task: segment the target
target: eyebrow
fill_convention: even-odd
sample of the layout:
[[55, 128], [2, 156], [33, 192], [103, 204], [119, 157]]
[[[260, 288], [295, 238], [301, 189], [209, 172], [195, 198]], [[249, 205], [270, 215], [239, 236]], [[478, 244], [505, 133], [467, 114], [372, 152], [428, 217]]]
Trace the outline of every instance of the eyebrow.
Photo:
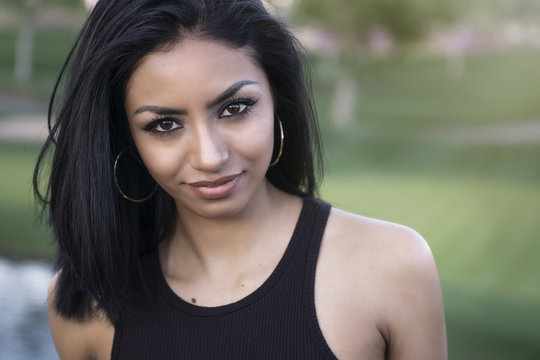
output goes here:
[[182, 109], [178, 109], [162, 107], [158, 106], [150, 105], [146, 105], [137, 109], [134, 113], [134, 115], [145, 112], [150, 112], [154, 113], [158, 115], [186, 115], [187, 111]]
[[[258, 82], [250, 80], [243, 80], [237, 82], [233, 84], [222, 93], [218, 97], [211, 101], [206, 105], [207, 109], [211, 108], [231, 97], [236, 93], [244, 86], [249, 85], [258, 84]], [[184, 109], [171, 108], [152, 105], [145, 105], [135, 110], [134, 115], [136, 115], [145, 112], [150, 112], [154, 113], [158, 115], [186, 115], [187, 111]]]

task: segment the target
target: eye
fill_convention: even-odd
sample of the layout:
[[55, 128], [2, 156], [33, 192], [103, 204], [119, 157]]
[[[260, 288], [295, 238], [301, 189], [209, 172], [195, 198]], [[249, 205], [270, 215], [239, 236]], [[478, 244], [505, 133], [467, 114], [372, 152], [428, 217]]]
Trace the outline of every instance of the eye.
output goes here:
[[227, 105], [221, 114], [222, 117], [232, 116], [237, 115], [241, 113], [247, 108], [247, 104], [237, 103], [234, 103]]
[[163, 119], [165, 120], [160, 120], [155, 126], [154, 130], [160, 132], [167, 132], [175, 129], [180, 127], [176, 122], [170, 119]]
[[165, 135], [173, 132], [184, 127], [175, 119], [171, 118], [156, 118], [151, 121], [144, 129], [144, 130], [157, 135]]
[[219, 116], [220, 118], [233, 117], [247, 114], [251, 109], [253, 105], [257, 102], [257, 100], [251, 99], [237, 99], [232, 101], [225, 106], [221, 112]]

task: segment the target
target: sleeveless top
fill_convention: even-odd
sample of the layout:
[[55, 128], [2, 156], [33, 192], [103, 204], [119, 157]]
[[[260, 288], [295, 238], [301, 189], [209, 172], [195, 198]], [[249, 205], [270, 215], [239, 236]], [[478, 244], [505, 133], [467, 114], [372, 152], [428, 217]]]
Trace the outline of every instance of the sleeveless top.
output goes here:
[[276, 360], [323, 359], [337, 359], [328, 346], [321, 332], [315, 312], [314, 293], [315, 274], [320, 245], [331, 206], [317, 199], [305, 198], [301, 212], [291, 239], [279, 263], [267, 280], [253, 292], [237, 302], [217, 307], [202, 307], [187, 302], [176, 295], [168, 285], [161, 270], [157, 248], [146, 254], [142, 259], [148, 290], [153, 300], [151, 304], [140, 309], [136, 317], [121, 321], [116, 326], [111, 359], [118, 360], [156, 359], [163, 360], [173, 359], [206, 360], [224, 359], [245, 360], [268, 359]]

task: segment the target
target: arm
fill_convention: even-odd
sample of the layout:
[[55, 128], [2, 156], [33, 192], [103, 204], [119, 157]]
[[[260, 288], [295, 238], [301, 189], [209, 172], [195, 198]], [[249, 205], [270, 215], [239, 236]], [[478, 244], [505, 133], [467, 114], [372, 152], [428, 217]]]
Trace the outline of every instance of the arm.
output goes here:
[[336, 209], [332, 209], [321, 248], [317, 269], [317, 276], [315, 288], [317, 315], [322, 332], [330, 347], [339, 359], [439, 360], [447, 360], [443, 302], [438, 276], [431, 251], [422, 237], [409, 228], [391, 223], [355, 215]]
[[447, 360], [447, 349], [443, 302], [439, 279], [432, 253], [423, 238], [415, 232], [407, 228], [399, 227], [395, 236], [390, 255], [393, 260], [388, 273], [388, 280], [385, 291], [388, 295], [385, 301], [385, 307], [388, 315], [387, 320], [389, 339], [387, 358], [391, 360], [417, 360], [421, 359], [432, 360]]
[[57, 277], [56, 274], [49, 287], [47, 301], [49, 321], [53, 341], [60, 359], [78, 360], [89, 359], [110, 359], [114, 330], [103, 315], [99, 318], [93, 317], [83, 321], [79, 321], [75, 319], [68, 319], [58, 314], [54, 305], [54, 300]]

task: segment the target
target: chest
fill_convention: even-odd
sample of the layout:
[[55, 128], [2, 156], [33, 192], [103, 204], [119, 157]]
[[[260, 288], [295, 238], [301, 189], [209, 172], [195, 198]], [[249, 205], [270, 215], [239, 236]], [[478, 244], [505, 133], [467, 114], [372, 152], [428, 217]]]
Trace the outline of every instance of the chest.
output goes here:
[[286, 274], [281, 274], [280, 279], [270, 279], [255, 291], [237, 302], [217, 307], [206, 307], [196, 306], [181, 299], [171, 289], [163, 288], [153, 305], [142, 312], [138, 318], [126, 321], [116, 328], [112, 359], [146, 359], [150, 358], [169, 359], [316, 359], [335, 359], [318, 331], [316, 317], [311, 314], [304, 298], [305, 289], [300, 282], [293, 284]]
[[[311, 224], [296, 231], [279, 263], [264, 283], [248, 295], [237, 301], [226, 305], [210, 307], [198, 306], [182, 299], [167, 282], [161, 272], [157, 255], [150, 263], [148, 272], [153, 302], [140, 311], [137, 318], [124, 321], [116, 329], [112, 355], [112, 359], [146, 359], [150, 358], [169, 359], [304, 359], [384, 359], [384, 341], [378, 332], [372, 317], [366, 311], [364, 318], [359, 317], [360, 313], [351, 311], [359, 307], [344, 300], [331, 281], [334, 274], [325, 270], [326, 264], [320, 272], [318, 263], [328, 264], [328, 256], [322, 253], [319, 260], [319, 249], [329, 208], [322, 211], [314, 208], [311, 214], [303, 209], [299, 223]], [[348, 321], [354, 317], [355, 321]]]

